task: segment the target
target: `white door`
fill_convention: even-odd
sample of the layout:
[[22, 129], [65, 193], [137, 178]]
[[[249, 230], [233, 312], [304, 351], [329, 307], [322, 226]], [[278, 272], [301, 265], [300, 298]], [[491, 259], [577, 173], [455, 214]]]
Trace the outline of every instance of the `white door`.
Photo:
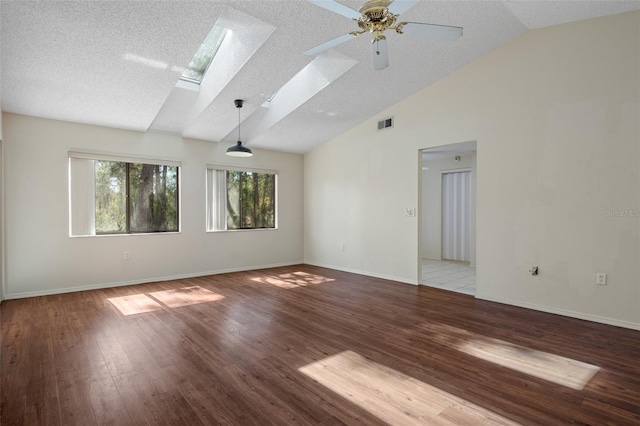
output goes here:
[[471, 175], [470, 171], [443, 173], [442, 178], [442, 260], [470, 261], [470, 250], [471, 206]]

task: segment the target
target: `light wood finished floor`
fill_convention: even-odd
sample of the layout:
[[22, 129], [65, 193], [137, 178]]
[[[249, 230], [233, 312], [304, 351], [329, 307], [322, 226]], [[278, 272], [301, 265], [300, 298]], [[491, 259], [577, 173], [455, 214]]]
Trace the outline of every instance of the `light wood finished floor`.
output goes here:
[[1, 310], [1, 425], [215, 425], [459, 425], [496, 424], [557, 425], [561, 424], [640, 425], [640, 332], [481, 301], [470, 296], [424, 286], [414, 286], [305, 265], [295, 266], [2, 302]]

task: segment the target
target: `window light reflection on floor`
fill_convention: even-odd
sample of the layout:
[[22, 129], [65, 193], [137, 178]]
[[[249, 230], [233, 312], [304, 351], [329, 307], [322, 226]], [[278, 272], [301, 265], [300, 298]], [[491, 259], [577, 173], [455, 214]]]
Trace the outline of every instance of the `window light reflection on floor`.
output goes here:
[[193, 286], [176, 289], [154, 292], [148, 294], [139, 294], [110, 298], [107, 300], [125, 316], [155, 311], [163, 308], [163, 306], [169, 308], [174, 308], [208, 302], [218, 301], [225, 297], [198, 286]]
[[470, 424], [516, 425], [512, 421], [477, 405], [390, 368], [372, 361], [352, 351], [346, 351], [299, 368], [300, 372], [365, 410], [381, 420], [391, 425]]
[[428, 324], [423, 327], [434, 333], [430, 337], [445, 345], [470, 355], [502, 366], [529, 375], [576, 390], [582, 390], [600, 369], [600, 367], [573, 359], [537, 350], [514, 344], [501, 340], [480, 335], [458, 328], [442, 324]]
[[335, 280], [321, 276], [304, 272], [295, 272], [293, 273], [289, 273], [277, 275], [273, 275], [255, 278], [252, 279], [253, 281], [287, 289], [319, 284], [335, 281]]
[[162, 306], [157, 302], [144, 294], [136, 294], [132, 295], [110, 298], [108, 299], [122, 314], [126, 316], [158, 310], [162, 309]]
[[217, 301], [225, 297], [198, 286], [194, 286], [178, 289], [174, 289], [149, 293], [152, 297], [158, 300], [168, 307], [173, 308], [201, 303]]

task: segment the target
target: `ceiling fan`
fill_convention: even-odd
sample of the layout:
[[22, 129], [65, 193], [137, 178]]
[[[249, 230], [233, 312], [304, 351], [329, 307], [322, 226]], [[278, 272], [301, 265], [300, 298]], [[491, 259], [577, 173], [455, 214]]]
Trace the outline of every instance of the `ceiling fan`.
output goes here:
[[373, 36], [372, 43], [373, 64], [375, 70], [382, 70], [389, 65], [387, 45], [384, 33], [387, 30], [394, 30], [399, 34], [406, 34], [414, 36], [447, 40], [455, 40], [461, 36], [463, 31], [462, 27], [410, 22], [398, 22], [398, 17], [420, 0], [370, 0], [364, 3], [357, 11], [333, 0], [306, 0], [311, 3], [354, 20], [360, 29], [339, 37], [319, 45], [304, 52], [307, 55], [316, 55], [341, 44], [367, 32]]

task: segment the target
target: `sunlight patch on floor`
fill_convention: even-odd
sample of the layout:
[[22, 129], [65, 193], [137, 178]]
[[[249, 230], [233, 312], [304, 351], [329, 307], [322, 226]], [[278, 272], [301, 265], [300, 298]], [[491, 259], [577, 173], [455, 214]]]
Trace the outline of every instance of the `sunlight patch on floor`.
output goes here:
[[107, 300], [125, 316], [155, 311], [162, 309], [164, 305], [169, 308], [174, 308], [208, 302], [212, 302], [220, 300], [225, 297], [198, 286], [192, 286], [179, 289], [168, 290], [149, 293], [149, 295], [143, 294], [139, 294], [110, 298]]
[[192, 286], [179, 289], [175, 289], [150, 293], [151, 296], [170, 308], [174, 308], [208, 302], [218, 301], [225, 297], [198, 286]]
[[322, 276], [303, 272], [293, 272], [295, 273], [290, 273], [278, 275], [274, 275], [254, 278], [252, 280], [260, 283], [272, 285], [278, 287], [287, 289], [319, 284], [334, 281], [334, 279], [327, 278]]
[[162, 306], [157, 302], [144, 294], [137, 294], [133, 295], [110, 298], [108, 299], [122, 314], [126, 316], [158, 310], [162, 309]]
[[442, 324], [429, 324], [424, 326], [436, 334], [432, 338], [437, 339], [443, 344], [454, 348], [468, 354], [513, 370], [577, 390], [582, 390], [600, 369], [600, 367], [565, 357], [524, 347], [501, 340], [480, 335], [458, 328]]
[[372, 361], [352, 351], [345, 351], [338, 354], [301, 367], [299, 371], [390, 425], [429, 425], [433, 424], [444, 425], [465, 424], [472, 425], [484, 423], [498, 425], [513, 425], [517, 423], [472, 403], [392, 369]]

